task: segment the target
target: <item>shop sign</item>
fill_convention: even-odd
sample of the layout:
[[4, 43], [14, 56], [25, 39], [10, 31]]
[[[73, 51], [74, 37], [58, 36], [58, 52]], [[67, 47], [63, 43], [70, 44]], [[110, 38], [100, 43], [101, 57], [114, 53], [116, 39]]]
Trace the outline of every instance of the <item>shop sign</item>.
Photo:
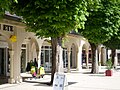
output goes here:
[[7, 25], [3, 25], [3, 30], [8, 31], [13, 31], [13, 26]]

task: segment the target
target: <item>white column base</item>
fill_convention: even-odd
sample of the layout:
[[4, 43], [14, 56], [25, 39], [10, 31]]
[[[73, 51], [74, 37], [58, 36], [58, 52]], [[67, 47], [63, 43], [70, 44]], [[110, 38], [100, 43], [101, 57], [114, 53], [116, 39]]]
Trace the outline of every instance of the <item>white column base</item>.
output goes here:
[[21, 83], [22, 81], [22, 77], [20, 76], [19, 75], [15, 81], [15, 83]]
[[19, 76], [18, 81], [20, 84], [22, 82], [22, 78], [23, 77]]
[[89, 66], [87, 64], [86, 69], [89, 69]]
[[77, 71], [79, 71], [79, 68], [76, 68]]
[[69, 69], [68, 68], [67, 73], [70, 73], [72, 71]]
[[82, 66], [75, 69], [78, 71], [82, 71]]
[[22, 81], [22, 77], [18, 77], [17, 80], [13, 79], [14, 78], [9, 78], [8, 81], [8, 83], [13, 84], [17, 83], [21, 83]]

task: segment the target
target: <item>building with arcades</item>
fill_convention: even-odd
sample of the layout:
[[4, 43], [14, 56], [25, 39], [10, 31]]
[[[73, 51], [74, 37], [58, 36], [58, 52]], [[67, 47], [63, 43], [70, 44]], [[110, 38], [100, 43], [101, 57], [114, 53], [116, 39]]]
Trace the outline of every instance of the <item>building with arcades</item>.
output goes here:
[[[18, 83], [22, 82], [22, 80], [21, 73], [25, 73], [26, 71], [27, 62], [36, 58], [38, 63], [38, 67], [42, 64], [44, 65], [45, 69], [46, 72], [51, 71], [51, 55], [52, 51], [51, 49], [51, 45], [48, 41], [47, 38], [37, 38], [34, 33], [30, 32], [26, 32], [25, 29], [26, 26], [22, 23], [20, 22], [21, 18], [13, 15], [8, 15], [6, 14], [4, 18], [5, 19], [0, 20], [0, 77], [5, 76], [3, 77], [8, 77], [8, 82], [11, 83]], [[67, 35], [67, 39], [64, 44], [63, 53], [63, 62], [65, 70], [67, 70], [67, 72], [70, 72], [72, 68], [73, 69], [80, 71], [81, 71], [83, 67], [88, 68], [90, 67], [91, 63], [91, 50], [89, 42], [83, 37], [72, 32], [71, 32]], [[107, 59], [107, 54], [108, 54], [105, 47], [101, 45], [98, 48], [98, 54], [99, 62], [104, 64]]]

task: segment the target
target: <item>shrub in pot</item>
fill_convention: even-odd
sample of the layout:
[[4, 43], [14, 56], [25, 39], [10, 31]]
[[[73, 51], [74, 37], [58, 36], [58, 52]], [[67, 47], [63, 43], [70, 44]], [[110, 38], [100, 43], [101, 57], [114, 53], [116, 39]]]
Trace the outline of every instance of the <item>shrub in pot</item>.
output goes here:
[[110, 59], [108, 59], [106, 63], [106, 66], [107, 70], [105, 71], [105, 75], [108, 76], [112, 76], [113, 73], [111, 69], [113, 68], [112, 60]]

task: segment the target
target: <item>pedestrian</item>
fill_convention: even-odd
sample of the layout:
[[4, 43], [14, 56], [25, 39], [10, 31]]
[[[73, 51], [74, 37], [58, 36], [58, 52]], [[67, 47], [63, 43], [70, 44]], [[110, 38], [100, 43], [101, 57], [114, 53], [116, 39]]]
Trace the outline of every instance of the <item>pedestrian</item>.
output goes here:
[[32, 66], [31, 69], [31, 73], [34, 78], [36, 77], [36, 75], [35, 66]]
[[30, 67], [34, 66], [34, 63], [32, 59], [30, 62]]
[[42, 77], [42, 79], [45, 74], [45, 71], [43, 66], [41, 65], [39, 69], [39, 78]]
[[30, 62], [27, 63], [26, 71], [29, 72], [31, 69]]
[[33, 61], [35, 67], [36, 75], [37, 73], [38, 68], [38, 64], [35, 57], [34, 59], [34, 63]]
[[37, 67], [38, 67], [38, 64], [36, 58], [34, 58], [34, 66]]

